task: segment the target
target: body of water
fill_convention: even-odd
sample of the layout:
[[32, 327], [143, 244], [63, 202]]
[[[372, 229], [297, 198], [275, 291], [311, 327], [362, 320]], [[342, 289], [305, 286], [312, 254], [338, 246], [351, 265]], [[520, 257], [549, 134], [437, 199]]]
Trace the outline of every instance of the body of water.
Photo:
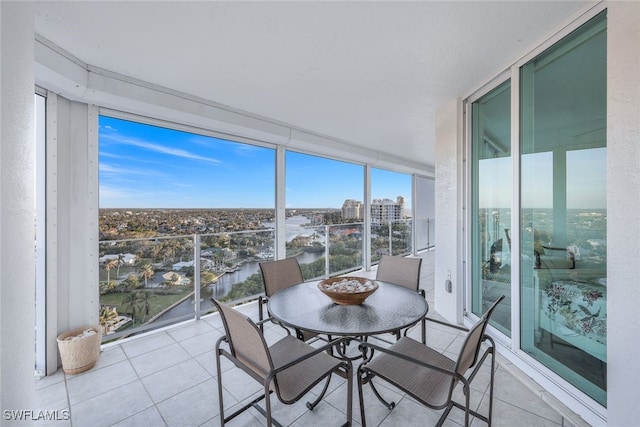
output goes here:
[[[216, 284], [205, 287], [201, 289], [201, 309], [205, 309], [212, 308], [212, 303], [208, 300], [212, 296], [218, 299], [227, 295], [235, 284], [243, 281], [252, 275], [260, 272], [259, 265], [259, 261], [249, 261], [240, 265], [240, 269], [230, 273], [226, 273], [217, 280]], [[297, 236], [310, 236], [314, 234], [316, 230], [302, 226], [310, 221], [305, 216], [295, 216], [286, 219], [287, 238], [288, 242]], [[158, 320], [164, 320], [194, 312], [194, 298], [191, 297], [164, 313]], [[309, 264], [324, 256], [324, 251], [320, 252], [304, 252], [296, 257], [300, 264]], [[264, 223], [265, 227], [272, 227], [274, 223]]]

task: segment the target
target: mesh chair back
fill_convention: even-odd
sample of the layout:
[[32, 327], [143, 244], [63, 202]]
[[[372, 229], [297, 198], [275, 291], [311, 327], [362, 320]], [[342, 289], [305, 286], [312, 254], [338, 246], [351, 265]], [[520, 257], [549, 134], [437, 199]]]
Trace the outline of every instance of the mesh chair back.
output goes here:
[[213, 302], [217, 307], [222, 318], [230, 348], [231, 354], [262, 378], [265, 378], [272, 369], [273, 365], [268, 348], [260, 331], [253, 321], [236, 310], [220, 303], [214, 300]]
[[300, 267], [296, 258], [287, 258], [282, 260], [263, 262], [259, 263], [264, 282], [266, 296], [269, 297], [279, 290], [284, 289], [304, 281]]
[[455, 368], [456, 372], [462, 375], [476, 364], [485, 330], [491, 315], [496, 307], [505, 297], [503, 295], [498, 298], [469, 331], [466, 337], [458, 357]]
[[419, 282], [422, 258], [411, 258], [396, 256], [383, 255], [380, 260], [377, 270], [376, 279], [377, 280], [393, 283], [417, 291], [419, 288]]

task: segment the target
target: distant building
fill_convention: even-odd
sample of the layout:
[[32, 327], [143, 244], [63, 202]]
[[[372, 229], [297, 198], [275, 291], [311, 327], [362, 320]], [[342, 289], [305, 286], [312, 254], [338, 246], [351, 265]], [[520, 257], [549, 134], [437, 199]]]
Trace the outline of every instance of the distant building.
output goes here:
[[343, 202], [342, 208], [342, 219], [350, 219], [359, 220], [363, 219], [363, 203], [352, 199], [348, 199]]
[[371, 220], [372, 224], [386, 224], [398, 221], [404, 219], [405, 203], [404, 197], [398, 196], [395, 202], [390, 199], [373, 199], [371, 206]]
[[174, 283], [181, 286], [186, 286], [190, 284], [191, 280], [182, 274], [170, 271], [163, 274], [162, 277], [165, 281]]
[[134, 265], [137, 261], [137, 255], [128, 253], [123, 254], [109, 254], [99, 258], [99, 262], [103, 264], [108, 262], [112, 260], [116, 260], [121, 259], [122, 261], [122, 265]]
[[[403, 196], [398, 196], [395, 202], [390, 199], [373, 199], [371, 206], [371, 218], [372, 224], [388, 224], [388, 223], [401, 220], [405, 218], [405, 200]], [[356, 219], [363, 220], [364, 205], [362, 202], [351, 199], [346, 199], [342, 206], [342, 219]]]

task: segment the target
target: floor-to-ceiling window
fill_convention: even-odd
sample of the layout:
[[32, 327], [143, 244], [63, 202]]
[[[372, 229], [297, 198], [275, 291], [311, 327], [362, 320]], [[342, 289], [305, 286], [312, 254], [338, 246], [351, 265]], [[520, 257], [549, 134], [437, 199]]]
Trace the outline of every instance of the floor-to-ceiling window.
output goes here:
[[286, 151], [286, 163], [287, 256], [296, 256], [301, 266], [305, 279], [319, 277], [357, 269], [363, 267], [364, 251], [363, 241], [365, 233], [363, 228], [364, 212], [363, 196], [364, 192], [364, 166], [348, 162], [291, 151]]
[[419, 251], [430, 248], [435, 247], [435, 179], [418, 176], [416, 175], [414, 183], [415, 187], [414, 191], [415, 197], [414, 203], [415, 207], [415, 216], [413, 219], [415, 231], [414, 251]]
[[511, 216], [512, 194], [511, 120], [510, 81], [506, 81], [471, 104], [472, 118], [471, 122], [472, 154], [472, 213], [471, 230], [472, 260], [471, 272], [472, 280], [471, 307], [474, 314], [481, 315], [496, 298], [503, 294], [507, 297], [506, 302], [500, 305], [496, 313], [492, 316], [491, 324], [507, 335], [511, 336], [511, 318], [510, 305], [511, 289]]
[[607, 318], [606, 245], [606, 16], [602, 13], [523, 66], [520, 71], [520, 174], [521, 346], [523, 350], [600, 403], [606, 406], [606, 322]]
[[412, 179], [411, 175], [378, 168], [371, 168], [371, 261], [376, 263], [382, 255], [406, 255], [412, 253], [412, 226], [411, 222], [412, 202]]
[[249, 298], [263, 291], [258, 261], [273, 258], [275, 242], [272, 224], [275, 217], [275, 149], [221, 138], [164, 123], [134, 121], [103, 115], [99, 118], [100, 204], [99, 226], [100, 238], [99, 248], [100, 320], [106, 335], [120, 332], [132, 327], [141, 328], [155, 327], [159, 323], [176, 321], [211, 308], [210, 296], [224, 300], [239, 300]]

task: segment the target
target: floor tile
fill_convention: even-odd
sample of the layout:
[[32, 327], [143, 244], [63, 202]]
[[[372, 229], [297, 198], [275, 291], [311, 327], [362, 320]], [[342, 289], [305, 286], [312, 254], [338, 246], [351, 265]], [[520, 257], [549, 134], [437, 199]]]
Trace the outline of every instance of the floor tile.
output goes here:
[[[520, 408], [498, 399], [494, 399], [493, 406], [492, 426], [497, 427], [529, 426], [544, 427], [556, 427], [560, 426], [561, 420], [559, 419], [557, 423], [528, 411]], [[480, 413], [487, 413], [488, 409], [488, 401], [483, 401], [480, 407]], [[473, 423], [473, 426], [477, 426], [486, 425], [485, 423]]]
[[124, 419], [117, 423], [112, 425], [112, 427], [165, 427], [166, 423], [154, 405], [144, 410]]
[[179, 344], [193, 357], [206, 353], [213, 353], [217, 342], [220, 337], [224, 336], [224, 333], [214, 329], [211, 331], [180, 341]]
[[69, 398], [72, 406], [83, 401], [100, 395], [108, 391], [133, 382], [139, 379], [128, 360], [126, 360], [100, 369], [93, 369], [81, 374], [68, 378], [67, 383]]
[[533, 392], [526, 387], [516, 378], [504, 369], [499, 369], [496, 373], [495, 379], [496, 385], [494, 388], [494, 397], [502, 401], [523, 409], [528, 408], [535, 408], [535, 414], [557, 423], [561, 423], [561, 416]]
[[117, 345], [118, 346], [109, 346], [102, 349], [100, 353], [96, 364], [93, 369], [100, 369], [105, 367], [122, 361], [126, 359], [127, 357], [123, 350], [121, 346]]
[[67, 396], [66, 384], [63, 382], [56, 382], [46, 387], [35, 390], [34, 395], [34, 401], [35, 409], [44, 411], [53, 410], [68, 409], [69, 407]]
[[194, 320], [178, 326], [168, 329], [167, 332], [173, 339], [179, 342], [180, 341], [200, 335], [208, 332], [212, 332], [215, 328], [208, 323]]
[[139, 377], [145, 377], [156, 372], [174, 365], [177, 363], [187, 360], [191, 357], [177, 342], [168, 346], [148, 352], [132, 358], [130, 358], [130, 362], [136, 371]]
[[212, 378], [163, 401], [157, 405], [159, 411], [169, 427], [196, 427], [215, 417], [219, 412], [219, 406], [217, 381]]
[[108, 426], [126, 419], [152, 406], [152, 402], [140, 381], [135, 381], [121, 387], [104, 392], [92, 398], [73, 405], [71, 413], [73, 426], [86, 426], [97, 427]]
[[54, 373], [50, 375], [39, 378], [34, 378], [34, 390], [36, 390], [47, 387], [54, 384], [65, 381], [65, 376], [63, 371], [64, 370], [60, 369]]
[[131, 358], [142, 354], [151, 351], [173, 344], [175, 341], [169, 334], [163, 331], [158, 332], [154, 332], [148, 335], [141, 337], [135, 337], [134, 339], [130, 339], [121, 344], [121, 346], [127, 356]]
[[211, 378], [208, 372], [203, 368], [193, 359], [189, 359], [163, 370], [142, 378], [142, 382], [154, 402], [158, 403], [185, 390]]

